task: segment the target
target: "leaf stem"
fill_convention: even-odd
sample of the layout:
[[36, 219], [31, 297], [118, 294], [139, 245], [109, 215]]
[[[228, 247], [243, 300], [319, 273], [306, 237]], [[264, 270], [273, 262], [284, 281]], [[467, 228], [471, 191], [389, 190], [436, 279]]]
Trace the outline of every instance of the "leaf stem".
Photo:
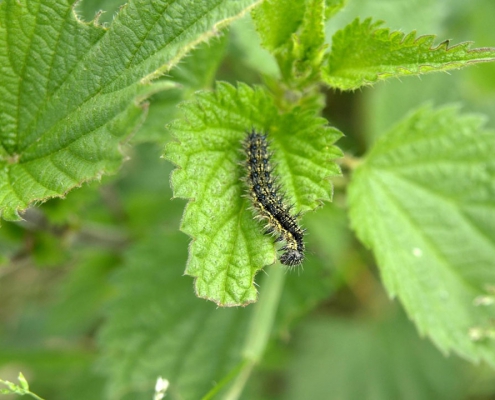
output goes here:
[[234, 400], [238, 399], [255, 365], [259, 363], [265, 351], [273, 327], [277, 309], [279, 304], [286, 272], [287, 271], [278, 264], [269, 269], [269, 272], [261, 287], [260, 299], [254, 308], [242, 354], [245, 362], [239, 374], [225, 397], [226, 400]]

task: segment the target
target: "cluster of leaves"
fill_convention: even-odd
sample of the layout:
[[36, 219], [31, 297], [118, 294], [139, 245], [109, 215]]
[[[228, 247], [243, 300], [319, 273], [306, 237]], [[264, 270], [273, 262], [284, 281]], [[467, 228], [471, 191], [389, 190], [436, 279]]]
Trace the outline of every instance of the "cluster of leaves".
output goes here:
[[[53, 373], [62, 373], [67, 383], [77, 380], [64, 370], [78, 371], [77, 398], [98, 398], [104, 390], [109, 399], [151, 398], [155, 381], [161, 376], [171, 383], [167, 393], [172, 398], [239, 397], [254, 367], [260, 364], [271, 337], [288, 332], [292, 322], [339, 289], [353, 287], [352, 265], [370, 263], [355, 253], [344, 210], [330, 209], [309, 213], [334, 196], [330, 178], [340, 175], [339, 157], [352, 172], [346, 193], [350, 222], [360, 241], [373, 252], [388, 295], [399, 298], [410, 320], [445, 353], [454, 352], [471, 361], [495, 365], [492, 322], [495, 246], [495, 132], [484, 128], [481, 116], [461, 114], [458, 107], [420, 107], [383, 134], [359, 161], [344, 155], [334, 144], [343, 135], [321, 116], [325, 103], [322, 86], [351, 91], [390, 78], [449, 70], [495, 59], [495, 49], [471, 49], [469, 44], [434, 44], [435, 37], [390, 31], [370, 19], [356, 19], [329, 37], [325, 31], [345, 5], [345, 0], [265, 1], [134, 0], [121, 7], [109, 25], [81, 21], [70, 2], [59, 0], [0, 1], [0, 213], [6, 221], [28, 221], [3, 224], [2, 235], [7, 271], [13, 271], [33, 256], [40, 265], [76, 264], [45, 313], [29, 312], [26, 324], [47, 324], [33, 343], [59, 335], [77, 337], [78, 344], [68, 351], [61, 346]], [[241, 142], [247, 130], [268, 131], [279, 180], [310, 232], [308, 260], [303, 273], [286, 275], [277, 265], [267, 268], [267, 276], [256, 277], [258, 271], [276, 262], [276, 248], [253, 216], [244, 196]], [[387, 375], [386, 354], [375, 349], [391, 346], [401, 359], [418, 358], [405, 366], [411, 385], [441, 371], [440, 378], [409, 395], [417, 400], [442, 391], [447, 399], [460, 395], [458, 367], [418, 340], [402, 314], [393, 310], [386, 321], [348, 326], [339, 320], [310, 323], [301, 334], [341, 344], [344, 337], [377, 360], [376, 381]], [[278, 73], [264, 76], [264, 86], [216, 82], [214, 91], [193, 92], [210, 86], [227, 47], [226, 37], [218, 37], [222, 28], [249, 11], [262, 45], [277, 65]], [[288, 398], [326, 398], [323, 392], [297, 378], [297, 364], [305, 365], [324, 352], [316, 345], [289, 366]], [[192, 239], [186, 261], [187, 237], [177, 231], [183, 203], [167, 201], [172, 196], [166, 177], [171, 169], [158, 162], [158, 150], [140, 142], [167, 143], [164, 156], [176, 165], [171, 177], [173, 196], [188, 199], [180, 227]], [[366, 363], [345, 355], [348, 347], [333, 346], [327, 358], [337, 376]], [[20, 348], [25, 330], [21, 323], [11, 335], [0, 336], [1, 348]], [[398, 380], [377, 393], [378, 398], [405, 398]], [[186, 273], [193, 277], [196, 294], [221, 306], [243, 306], [260, 300], [247, 308], [221, 309], [192, 295]], [[83, 339], [94, 343], [93, 333], [105, 315], [106, 321], [97, 335], [101, 353], [84, 348]], [[133, 158], [119, 178], [100, 178], [118, 171], [125, 151]], [[10, 393], [31, 394], [23, 377], [20, 386], [9, 383]], [[349, 385], [340, 390], [341, 398], [360, 398]], [[26, 355], [21, 361], [35, 370], [39, 359]], [[0, 352], [0, 365], [8, 364], [13, 352]], [[31, 205], [56, 197], [40, 208], [21, 214]], [[68, 192], [94, 179], [97, 184]], [[403, 349], [414, 342], [418, 353]]]

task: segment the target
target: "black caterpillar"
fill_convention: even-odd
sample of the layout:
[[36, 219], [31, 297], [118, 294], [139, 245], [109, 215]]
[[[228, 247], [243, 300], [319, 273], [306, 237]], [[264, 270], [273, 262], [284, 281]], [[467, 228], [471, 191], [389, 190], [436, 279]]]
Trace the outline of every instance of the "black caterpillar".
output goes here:
[[285, 245], [280, 249], [284, 252], [280, 257], [280, 262], [285, 265], [293, 267], [299, 265], [303, 262], [305, 249], [303, 238], [305, 230], [300, 227], [297, 220], [300, 214], [292, 215], [291, 210], [294, 206], [287, 206], [281, 188], [276, 179], [272, 174], [272, 167], [270, 163], [271, 153], [268, 148], [269, 146], [266, 135], [252, 131], [245, 140], [243, 145], [246, 156], [246, 168], [247, 172], [246, 181], [257, 218], [267, 220], [266, 233], [278, 235], [276, 241], [284, 241]]

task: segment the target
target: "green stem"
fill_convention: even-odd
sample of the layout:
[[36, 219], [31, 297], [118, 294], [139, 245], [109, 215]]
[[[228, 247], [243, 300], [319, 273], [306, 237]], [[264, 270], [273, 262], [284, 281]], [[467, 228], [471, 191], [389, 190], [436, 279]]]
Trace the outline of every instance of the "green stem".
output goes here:
[[222, 388], [231, 380], [235, 377], [242, 371], [243, 371], [248, 363], [246, 360], [243, 360], [234, 368], [218, 383], [204, 396], [203, 396], [201, 400], [209, 400], [213, 399], [215, 395], [219, 393]]
[[29, 393], [29, 395], [37, 400], [44, 400], [44, 399], [35, 394], [31, 392], [27, 392], [28, 395]]
[[234, 400], [238, 399], [253, 369], [261, 360], [272, 331], [282, 291], [286, 270], [278, 264], [269, 269], [268, 274], [263, 283], [258, 302], [254, 308], [242, 354], [245, 362], [239, 374], [225, 397], [226, 400]]

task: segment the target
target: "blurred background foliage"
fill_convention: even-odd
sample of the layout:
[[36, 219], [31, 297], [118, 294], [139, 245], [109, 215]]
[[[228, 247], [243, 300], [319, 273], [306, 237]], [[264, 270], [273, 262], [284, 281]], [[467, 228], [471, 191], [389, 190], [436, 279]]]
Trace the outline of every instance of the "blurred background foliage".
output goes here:
[[[151, 398], [155, 378], [163, 371], [175, 368], [178, 387], [192, 399], [212, 386], [203, 384], [226, 375], [238, 355], [251, 309], [217, 310], [215, 306], [194, 297], [191, 278], [182, 275], [187, 257], [188, 238], [178, 230], [185, 201], [173, 198], [168, 179], [173, 166], [160, 159], [163, 146], [170, 138], [165, 126], [175, 118], [177, 103], [203, 88], [211, 88], [215, 79], [261, 85], [264, 76], [277, 76], [276, 63], [260, 46], [249, 15], [234, 23], [228, 33], [200, 46], [165, 78], [177, 81], [182, 87], [153, 96], [146, 123], [123, 149], [128, 159], [117, 176], [107, 177], [69, 193], [66, 199], [52, 200], [27, 212], [23, 223], [4, 222], [0, 231], [0, 378], [15, 381], [19, 370], [25, 374], [33, 391], [47, 399]], [[495, 373], [484, 365], [474, 366], [452, 355], [447, 357], [419, 336], [396, 302], [386, 298], [371, 254], [360, 245], [347, 225], [344, 177], [336, 181], [335, 202], [305, 216], [304, 224], [308, 231], [309, 259], [300, 273], [288, 273], [272, 339], [261, 365], [254, 371], [243, 395], [243, 399], [450, 399], [495, 399]], [[488, 115], [487, 125], [495, 127], [495, 64], [491, 63], [455, 72], [389, 81], [351, 93], [327, 91], [324, 116], [347, 135], [338, 144], [348, 154], [360, 157], [371, 143], [412, 109], [428, 102], [438, 105], [458, 102], [466, 110]], [[383, 20], [390, 29], [438, 35], [438, 43], [451, 38], [453, 44], [472, 39], [476, 47], [495, 46], [494, 0], [376, 0], [349, 0], [347, 7], [327, 24], [328, 37], [358, 16]], [[83, 0], [77, 7], [78, 13], [88, 22], [98, 10], [105, 10], [99, 21], [109, 24], [122, 2], [115, 1]], [[185, 334], [194, 350], [186, 349]], [[169, 398], [178, 398], [171, 387]]]

